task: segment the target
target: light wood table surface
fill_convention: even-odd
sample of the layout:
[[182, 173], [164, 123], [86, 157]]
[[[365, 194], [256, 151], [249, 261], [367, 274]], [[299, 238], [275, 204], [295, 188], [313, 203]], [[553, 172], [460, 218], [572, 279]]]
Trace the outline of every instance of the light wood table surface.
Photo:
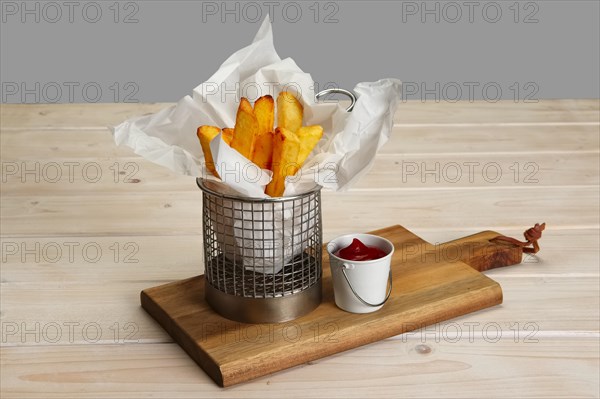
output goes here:
[[201, 194], [190, 176], [178, 176], [135, 155], [129, 148], [116, 148], [108, 128], [130, 116], [158, 111], [167, 104], [1, 105], [1, 326], [1, 398], [138, 398], [229, 397], [252, 398], [325, 397], [361, 398], [366, 397], [599, 397], [599, 223], [599, 170], [600, 102], [596, 100], [553, 100], [527, 104], [510, 102], [437, 103], [405, 102], [397, 109], [393, 136], [377, 157], [373, 169], [347, 193], [324, 193], [324, 240], [342, 233], [371, 230], [394, 224], [403, 225], [430, 242], [444, 242], [489, 228], [517, 238], [536, 222], [547, 222], [538, 256], [527, 256], [521, 265], [486, 272], [503, 286], [504, 304], [226, 389], [219, 388], [139, 305], [140, 290], [202, 273]]

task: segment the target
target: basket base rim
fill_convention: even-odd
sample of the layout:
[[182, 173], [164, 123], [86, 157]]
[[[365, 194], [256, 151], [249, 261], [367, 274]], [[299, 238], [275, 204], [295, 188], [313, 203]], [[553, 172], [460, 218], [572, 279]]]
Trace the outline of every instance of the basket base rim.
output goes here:
[[225, 293], [215, 288], [206, 281], [205, 284], [205, 298], [207, 302], [217, 313], [226, 318], [234, 321], [257, 324], [262, 323], [278, 323], [293, 320], [312, 312], [322, 301], [322, 279], [318, 279], [318, 281], [310, 287], [300, 292], [285, 296], [270, 298], [254, 298], [237, 296]]

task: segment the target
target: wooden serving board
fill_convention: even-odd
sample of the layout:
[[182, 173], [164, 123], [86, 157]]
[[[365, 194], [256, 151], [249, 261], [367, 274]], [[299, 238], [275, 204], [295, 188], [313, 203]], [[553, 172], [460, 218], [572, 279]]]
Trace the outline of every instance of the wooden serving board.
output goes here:
[[513, 246], [489, 243], [490, 239], [500, 234], [490, 231], [480, 233], [441, 245], [432, 245], [400, 226], [392, 226], [372, 233], [389, 239], [395, 244], [395, 252], [392, 259], [393, 291], [389, 301], [377, 312], [366, 314], [354, 314], [343, 311], [335, 306], [328, 257], [326, 251], [323, 260], [323, 303], [309, 314], [293, 321], [279, 324], [246, 324], [228, 320], [214, 312], [204, 299], [204, 279], [202, 275], [141, 291], [142, 306], [205, 371], [219, 386], [228, 386], [246, 381], [327, 356], [502, 303], [502, 290], [498, 283], [483, 275], [480, 271], [521, 262], [522, 250]]

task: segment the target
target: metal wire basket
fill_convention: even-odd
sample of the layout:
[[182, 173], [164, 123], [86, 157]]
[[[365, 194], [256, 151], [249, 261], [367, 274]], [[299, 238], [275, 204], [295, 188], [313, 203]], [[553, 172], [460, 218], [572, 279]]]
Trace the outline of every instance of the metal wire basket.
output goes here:
[[203, 225], [206, 287], [206, 299], [213, 309], [225, 317], [237, 321], [255, 323], [288, 321], [308, 313], [320, 304], [322, 293], [321, 285], [322, 269], [321, 259], [322, 243], [322, 231], [320, 187], [297, 196], [265, 199], [256, 199], [221, 193], [206, 180], [197, 179], [197, 183], [203, 193]]

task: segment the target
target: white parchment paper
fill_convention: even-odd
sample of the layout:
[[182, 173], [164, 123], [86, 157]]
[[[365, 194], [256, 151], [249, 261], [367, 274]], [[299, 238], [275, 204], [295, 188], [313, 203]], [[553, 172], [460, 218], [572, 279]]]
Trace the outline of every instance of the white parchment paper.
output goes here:
[[[252, 43], [231, 55], [210, 78], [193, 89], [192, 94], [184, 97], [177, 104], [153, 114], [129, 119], [113, 128], [115, 143], [132, 148], [136, 154], [181, 174], [205, 177], [209, 180], [219, 180], [209, 175], [203, 165], [203, 155], [196, 133], [199, 125], [212, 125], [220, 127], [233, 127], [240, 98], [245, 96], [252, 102], [262, 95], [271, 94], [275, 99], [281, 91], [292, 91], [304, 106], [304, 125], [323, 125], [324, 135], [297, 175], [287, 181], [284, 196], [299, 194], [311, 189], [317, 184], [332, 190], [346, 190], [369, 169], [379, 148], [387, 141], [392, 130], [394, 113], [401, 98], [401, 82], [396, 79], [383, 79], [376, 82], [358, 83], [354, 89], [358, 99], [353, 111], [347, 113], [342, 105], [332, 102], [315, 103], [314, 81], [309, 74], [301, 70], [291, 58], [281, 59], [275, 51], [271, 24], [267, 16]], [[226, 144], [219, 135], [211, 143], [213, 158], [222, 181], [215, 187], [226, 187], [245, 197], [267, 198], [264, 189], [271, 178], [271, 172], [247, 167], [249, 161]], [[304, 249], [300, 247], [281, 253], [260, 265], [265, 271], [281, 263], [280, 255], [287, 261]], [[292, 233], [293, 218], [284, 219], [286, 212], [282, 209], [283, 223], [275, 226], [276, 236]], [[260, 253], [245, 248], [243, 258], [260, 257]], [[222, 221], [235, 231], [235, 215], [231, 219]]]

